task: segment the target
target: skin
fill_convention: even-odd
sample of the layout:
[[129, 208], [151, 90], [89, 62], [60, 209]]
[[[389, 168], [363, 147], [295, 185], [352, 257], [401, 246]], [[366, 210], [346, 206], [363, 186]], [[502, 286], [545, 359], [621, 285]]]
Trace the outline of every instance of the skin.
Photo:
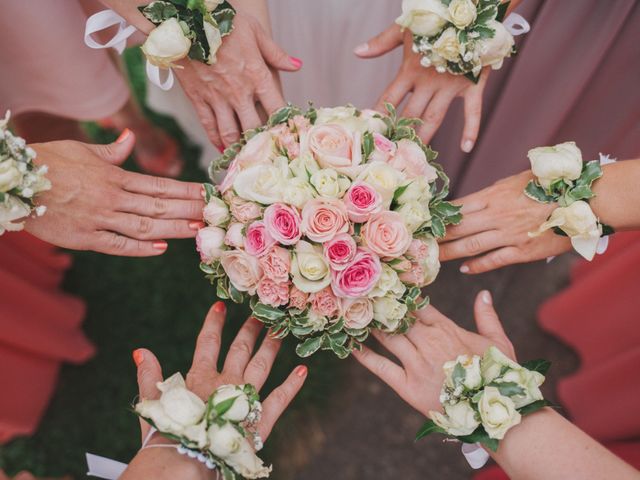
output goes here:
[[[205, 401], [217, 387], [226, 384], [252, 383], [259, 391], [267, 379], [282, 342], [267, 335], [253, 355], [257, 339], [263, 327], [261, 322], [251, 317], [246, 321], [231, 345], [221, 372], [217, 367], [226, 310], [223, 302], [218, 302], [210, 309], [196, 343], [192, 365], [186, 378], [187, 387]], [[148, 448], [138, 452], [120, 480], [149, 479], [214, 479], [216, 474], [198, 462], [178, 453], [172, 448]], [[306, 366], [297, 366], [285, 381], [264, 400], [262, 417], [257, 429], [262, 439], [266, 440], [276, 422], [301, 388], [308, 374]], [[138, 360], [138, 382], [141, 399], [154, 399], [160, 396], [155, 384], [163, 380], [161, 365], [150, 350], [140, 349], [134, 353]], [[170, 444], [168, 440], [156, 433], [148, 444]], [[142, 439], [147, 437], [149, 426], [141, 421]]]
[[[418, 320], [406, 336], [392, 335], [374, 332], [375, 338], [399, 360], [399, 364], [365, 347], [361, 352], [354, 351], [353, 355], [359, 362], [391, 387], [406, 402], [425, 416], [432, 410], [441, 410], [438, 398], [444, 379], [443, 364], [461, 354], [482, 355], [492, 344], [515, 361], [513, 346], [506, 336], [492, 303], [491, 294], [483, 290], [476, 299], [474, 309], [478, 333], [468, 332], [430, 306], [415, 313]], [[602, 480], [612, 478], [627, 480], [640, 478], [640, 474], [553, 410], [546, 408], [523, 418], [521, 423], [507, 432], [496, 453], [490, 452], [495, 461], [503, 468], [509, 477], [515, 480], [558, 480], [570, 478], [579, 478], [585, 480]]]
[[[536, 261], [567, 252], [572, 249], [569, 239], [548, 231], [538, 237], [530, 238], [527, 233], [536, 230], [549, 216], [555, 208], [556, 204], [541, 204], [530, 199], [522, 193], [527, 184], [534, 177], [530, 171], [506, 178], [487, 188], [459, 199], [454, 202], [463, 205], [463, 219], [460, 225], [448, 228], [446, 240], [440, 246], [440, 261], [471, 257], [460, 267], [463, 273], [477, 274], [514, 264]], [[592, 209], [601, 222], [611, 226], [617, 231], [640, 229], [640, 209], [628, 207], [640, 204], [640, 188], [637, 183], [640, 173], [640, 159], [617, 162], [603, 167], [603, 176], [593, 184], [594, 197], [590, 202]]]
[[30, 145], [38, 153], [35, 162], [49, 166], [48, 176], [53, 188], [37, 197], [37, 204], [48, 207], [44, 216], [27, 219], [25, 229], [36, 237], [60, 247], [78, 250], [89, 250], [119, 256], [155, 256], [165, 252], [168, 244], [162, 239], [194, 237], [201, 226], [202, 210], [204, 206], [201, 191], [201, 184], [184, 182], [125, 171], [118, 166], [129, 156], [136, 142], [133, 132], [124, 132], [125, 136], [110, 145], [94, 145], [73, 141], [61, 141]]

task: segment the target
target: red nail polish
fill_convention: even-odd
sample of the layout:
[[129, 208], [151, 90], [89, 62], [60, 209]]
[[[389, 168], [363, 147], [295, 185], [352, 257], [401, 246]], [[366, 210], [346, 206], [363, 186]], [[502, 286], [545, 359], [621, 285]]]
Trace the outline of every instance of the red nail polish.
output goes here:
[[189, 228], [193, 230], [198, 230], [205, 227], [206, 226], [204, 222], [198, 221], [194, 221], [189, 223]]
[[124, 142], [129, 136], [131, 132], [132, 131], [128, 128], [126, 128], [121, 132], [120, 136], [116, 139], [115, 143], [119, 144]]
[[299, 365], [294, 369], [294, 373], [299, 377], [305, 377], [307, 374], [308, 370], [306, 366], [304, 365]]
[[152, 243], [153, 247], [153, 248], [159, 250], [166, 250], [168, 246], [167, 242], [163, 241], [157, 241]]
[[218, 313], [222, 314], [226, 312], [226, 306], [224, 302], [222, 301], [218, 301], [214, 304], [213, 309], [216, 313]]
[[299, 58], [293, 57], [292, 56], [288, 58], [290, 58], [290, 62], [298, 69], [302, 67], [303, 63]]
[[223, 147], [219, 145], [215, 145], [217, 149], [218, 149], [221, 154], [223, 154], [225, 150], [224, 147]]
[[144, 359], [144, 354], [142, 350], [143, 349], [137, 349], [133, 351], [132, 355], [135, 365], [138, 366], [141, 364]]

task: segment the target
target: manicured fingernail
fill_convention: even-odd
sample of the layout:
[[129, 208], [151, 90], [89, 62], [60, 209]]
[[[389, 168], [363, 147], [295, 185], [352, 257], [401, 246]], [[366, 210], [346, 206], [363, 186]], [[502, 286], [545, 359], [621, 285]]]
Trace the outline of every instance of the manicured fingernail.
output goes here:
[[222, 301], [218, 301], [214, 304], [213, 309], [216, 313], [221, 313], [219, 314], [225, 313], [226, 309], [226, 306], [224, 302]]
[[163, 241], [157, 241], [152, 243], [153, 247], [153, 248], [159, 250], [166, 250], [168, 246], [167, 242]]
[[364, 43], [360, 45], [359, 45], [354, 49], [354, 53], [358, 55], [360, 55], [364, 54], [369, 50], [369, 46], [368, 43]]
[[291, 56], [289, 57], [290, 61], [295, 68], [300, 69], [303, 64], [302, 60], [301, 60], [298, 58]]
[[206, 189], [205, 189], [204, 185], [202, 185], [200, 191], [201, 196], [205, 197], [206, 193]]
[[466, 265], [462, 265], [459, 270], [462, 273], [469, 273], [470, 270], [468, 266]]
[[299, 365], [294, 369], [294, 373], [299, 377], [301, 377], [301, 378], [306, 376], [308, 371], [307, 367], [304, 365]]
[[489, 291], [485, 290], [481, 292], [481, 298], [484, 304], [491, 305], [492, 303], [492, 297]]
[[225, 150], [223, 146], [217, 145], [215, 145], [218, 150], [221, 154], [223, 154]]
[[194, 221], [189, 223], [189, 228], [193, 230], [198, 230], [205, 227], [207, 225], [203, 222], [199, 221]]
[[466, 140], [463, 142], [462, 149], [463, 151], [467, 153], [471, 152], [472, 148], [473, 150], [474, 142], [471, 140]]
[[144, 354], [142, 349], [135, 349], [132, 354], [133, 360], [136, 366], [138, 366], [143, 362], [144, 358]]
[[131, 131], [129, 128], [125, 128], [121, 133], [119, 137], [116, 139], [115, 143], [119, 144], [124, 142], [128, 138], [131, 133]]

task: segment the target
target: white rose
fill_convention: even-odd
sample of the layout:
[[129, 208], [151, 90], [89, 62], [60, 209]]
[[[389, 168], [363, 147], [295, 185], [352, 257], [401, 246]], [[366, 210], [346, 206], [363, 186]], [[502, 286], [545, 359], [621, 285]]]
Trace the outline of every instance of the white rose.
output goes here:
[[439, 259], [439, 245], [435, 238], [431, 237], [424, 237], [422, 240], [427, 244], [428, 250], [427, 256], [421, 263], [425, 274], [423, 287], [432, 283], [438, 275], [441, 265]]
[[307, 180], [300, 177], [295, 177], [288, 180], [284, 188], [282, 199], [284, 203], [294, 206], [301, 210], [308, 201], [316, 197], [316, 193], [311, 185]]
[[477, 44], [477, 52], [482, 66], [490, 66], [495, 70], [500, 69], [502, 65], [504, 58], [510, 56], [512, 50], [514, 45], [514, 41], [513, 37], [506, 29], [502, 23], [493, 20], [487, 23], [488, 27], [494, 30], [494, 37], [479, 40]]
[[216, 55], [218, 51], [222, 44], [222, 37], [221, 33], [219, 29], [208, 22], [206, 21], [203, 22], [205, 34], [209, 48], [209, 57], [206, 62], [213, 65], [216, 61]]
[[214, 407], [215, 406], [231, 398], [235, 399], [230, 409], [223, 414], [223, 418], [233, 422], [241, 422], [245, 420], [250, 411], [250, 406], [248, 397], [244, 392], [242, 386], [232, 385], [224, 385], [217, 388], [211, 400]]
[[307, 325], [312, 327], [312, 331], [315, 332], [323, 331], [327, 325], [328, 321], [327, 317], [323, 316], [312, 310], [309, 310], [308, 314], [308, 318]]
[[445, 59], [452, 62], [458, 62], [462, 48], [458, 40], [456, 28], [450, 27], [445, 30], [433, 44], [433, 51], [440, 56]]
[[363, 109], [360, 116], [365, 123], [365, 131], [373, 133], [385, 134], [387, 127], [385, 123], [382, 119], [379, 112], [369, 109]]
[[230, 217], [229, 208], [223, 200], [217, 197], [212, 197], [203, 210], [203, 218], [210, 226], [220, 226], [229, 221]]
[[542, 186], [547, 189], [554, 180], [561, 179], [572, 181], [580, 177], [582, 171], [583, 165], [582, 155], [580, 150], [574, 142], [566, 142], [555, 146], [545, 147], [540, 147], [529, 150], [528, 157], [531, 163], [532, 171]]
[[383, 263], [380, 277], [377, 284], [369, 294], [369, 297], [382, 297], [388, 294], [396, 298], [400, 298], [404, 294], [406, 287], [399, 278], [398, 274], [392, 267], [385, 263]]
[[150, 419], [160, 431], [180, 436], [185, 436], [188, 429], [190, 437], [198, 438], [198, 443], [202, 441], [200, 425], [206, 410], [206, 405], [198, 396], [188, 390], [181, 374], [177, 373], [156, 385], [161, 394], [159, 400], [143, 400], [136, 405], [135, 411], [143, 417]]
[[398, 327], [400, 322], [405, 316], [407, 312], [407, 307], [395, 299], [390, 297], [381, 297], [373, 300], [373, 307], [374, 319], [379, 322], [384, 326], [384, 331], [391, 332], [395, 331]]
[[345, 298], [340, 300], [342, 315], [345, 319], [345, 327], [352, 329], [362, 329], [368, 326], [373, 319], [373, 304], [368, 298]]
[[265, 131], [256, 134], [248, 141], [237, 155], [234, 161], [241, 170], [260, 164], [272, 164], [276, 156], [276, 144], [272, 133]]
[[170, 68], [173, 63], [187, 56], [191, 47], [191, 40], [187, 38], [179, 22], [176, 18], [170, 18], [162, 23], [151, 32], [142, 46], [142, 50], [150, 63], [162, 68]]
[[219, 259], [225, 249], [225, 239], [226, 233], [224, 229], [210, 226], [198, 230], [196, 237], [196, 246], [203, 262], [210, 263], [215, 260]]
[[356, 116], [356, 108], [351, 106], [340, 106], [342, 107], [324, 108], [317, 109], [317, 117], [314, 125], [335, 124], [343, 127], [350, 132], [359, 132], [363, 133], [367, 130], [368, 122], [363, 118], [359, 116]]
[[405, 183], [406, 188], [396, 199], [397, 203], [401, 205], [413, 201], [419, 202], [428, 208], [428, 203], [432, 198], [429, 182], [425, 177], [422, 176], [411, 179], [410, 182]]
[[449, 4], [448, 9], [452, 23], [459, 29], [463, 29], [475, 21], [477, 14], [476, 6], [472, 0], [452, 0]]
[[469, 390], [478, 389], [482, 384], [482, 380], [480, 364], [481, 357], [475, 355], [471, 356], [467, 355], [460, 355], [453, 361], [449, 361], [444, 364], [443, 368], [445, 375], [445, 382], [450, 388], [455, 389], [457, 386], [453, 376], [456, 369], [456, 365], [460, 365], [464, 374], [464, 376], [460, 378], [461, 385], [465, 387]]
[[23, 229], [24, 225], [23, 223], [13, 223], [17, 220], [25, 218], [30, 214], [31, 210], [29, 206], [13, 195], [5, 196], [4, 202], [0, 202], [0, 234], [4, 233], [4, 230], [11, 231], [19, 231]]
[[399, 207], [396, 211], [401, 215], [408, 230], [412, 233], [416, 231], [420, 226], [431, 219], [430, 210], [424, 204], [417, 201], [410, 201]]
[[480, 424], [476, 412], [467, 400], [451, 405], [445, 403], [444, 408], [445, 414], [434, 411], [429, 412], [430, 418], [439, 426], [444, 429], [450, 434], [456, 436], [461, 436], [470, 435]]
[[357, 180], [366, 182], [382, 195], [383, 205], [387, 209], [391, 203], [394, 193], [396, 189], [404, 179], [404, 175], [399, 171], [384, 162], [375, 161], [366, 165], [364, 169], [357, 178]]
[[215, 423], [210, 426], [208, 433], [209, 441], [210, 445], [209, 449], [213, 454], [221, 459], [242, 476], [248, 479], [264, 478], [269, 476], [272, 468], [264, 466], [263, 462], [255, 453], [252, 446], [246, 438], [230, 423], [226, 423], [220, 427]]
[[487, 384], [498, 378], [503, 367], [507, 367], [511, 369], [517, 369], [522, 368], [519, 364], [508, 357], [497, 348], [494, 346], [490, 346], [484, 354], [481, 364], [482, 376], [485, 380]]
[[233, 184], [233, 188], [240, 197], [246, 200], [250, 200], [262, 204], [267, 205], [282, 201], [282, 196], [286, 183], [286, 179], [281, 169], [275, 166], [269, 165], [254, 165], [237, 174]]
[[240, 248], [244, 248], [244, 236], [242, 232], [244, 228], [244, 225], [236, 222], [229, 225], [224, 239], [225, 244], [231, 247]]
[[318, 171], [313, 174], [310, 179], [310, 182], [319, 194], [320, 196], [338, 198], [342, 198], [351, 184], [349, 179], [341, 175], [334, 169], [326, 168]]
[[307, 152], [300, 155], [289, 163], [289, 167], [294, 176], [308, 181], [311, 176], [316, 172], [320, 170], [319, 166], [311, 153]]
[[509, 370], [500, 377], [500, 381], [505, 382], [511, 382], [515, 383], [523, 389], [525, 393], [511, 396], [516, 408], [520, 408], [534, 402], [544, 398], [539, 388], [545, 380], [545, 376], [537, 372], [528, 370], [523, 368]]
[[5, 193], [19, 186], [22, 182], [23, 175], [18, 168], [17, 162], [13, 158], [8, 158], [5, 160], [0, 162], [0, 192]]
[[299, 241], [295, 248], [295, 252], [292, 259], [291, 272], [293, 283], [300, 291], [307, 293], [312, 293], [317, 292], [329, 285], [331, 281], [329, 265], [323, 254], [322, 247], [313, 245], [305, 241]]
[[507, 431], [512, 427], [519, 424], [521, 420], [521, 415], [516, 409], [514, 402], [508, 397], [501, 395], [498, 388], [486, 386], [482, 394], [478, 406], [482, 424], [489, 437], [495, 439], [499, 440], [503, 439]]
[[396, 23], [404, 28], [408, 28], [413, 34], [430, 37], [438, 33], [446, 24], [449, 20], [449, 13], [445, 5], [439, 0], [403, 0], [402, 5], [402, 15], [396, 19]]

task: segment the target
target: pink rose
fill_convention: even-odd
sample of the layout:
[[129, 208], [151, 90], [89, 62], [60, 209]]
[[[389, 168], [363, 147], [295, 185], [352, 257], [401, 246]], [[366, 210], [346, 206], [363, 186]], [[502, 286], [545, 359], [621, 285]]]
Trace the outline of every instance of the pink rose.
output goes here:
[[345, 319], [345, 327], [352, 329], [362, 329], [369, 325], [373, 319], [373, 303], [367, 298], [346, 298], [341, 300], [342, 307], [342, 314]]
[[357, 298], [367, 295], [374, 288], [380, 277], [382, 268], [379, 258], [371, 252], [365, 249], [358, 249], [357, 253], [352, 261], [344, 270], [338, 271], [332, 271], [332, 279], [331, 286], [335, 295], [341, 298]]
[[283, 124], [279, 124], [269, 130], [274, 136], [276, 140], [276, 145], [281, 149], [286, 150], [289, 158], [292, 159], [298, 157], [300, 153], [300, 145], [296, 138], [296, 137], [289, 127]]
[[245, 250], [249, 255], [256, 256], [261, 256], [267, 253], [270, 248], [276, 243], [275, 239], [270, 235], [265, 226], [264, 222], [260, 221], [255, 221], [247, 227], [245, 240], [244, 242]]
[[239, 172], [238, 162], [236, 157], [232, 162], [227, 170], [227, 172], [222, 182], [218, 187], [219, 192], [223, 195], [229, 191], [232, 187], [236, 177]]
[[350, 225], [346, 208], [343, 202], [334, 198], [329, 198], [319, 197], [311, 200], [306, 203], [302, 210], [302, 220], [301, 229], [308, 238], [315, 242], [322, 243], [327, 242], [338, 234], [348, 232]]
[[413, 239], [410, 244], [409, 248], [407, 250], [406, 255], [408, 258], [417, 262], [421, 262], [427, 258], [429, 252], [428, 247], [426, 243], [419, 239]]
[[244, 236], [242, 232], [244, 225], [240, 223], [233, 223], [228, 226], [224, 241], [226, 245], [237, 248], [244, 248]]
[[289, 125], [290, 129], [295, 130], [299, 135], [308, 132], [311, 128], [311, 124], [309, 120], [305, 117], [301, 115], [297, 115], [289, 120]]
[[340, 308], [339, 302], [329, 286], [317, 292], [312, 293], [309, 298], [312, 310], [319, 315], [331, 318], [339, 316]]
[[348, 214], [349, 219], [356, 223], [361, 223], [367, 221], [372, 214], [380, 212], [382, 207], [382, 197], [374, 188], [365, 182], [360, 181], [353, 184], [343, 198]]
[[271, 236], [277, 240], [280, 244], [287, 245], [294, 245], [299, 241], [302, 235], [300, 227], [301, 219], [298, 211], [294, 208], [284, 204], [278, 203], [274, 203], [265, 209], [264, 216], [264, 222]]
[[305, 310], [307, 305], [309, 294], [304, 292], [300, 290], [296, 287], [292, 286], [289, 293], [289, 307], [294, 308], [300, 310]]
[[251, 166], [262, 164], [272, 164], [275, 151], [275, 141], [273, 135], [267, 131], [263, 131], [253, 136], [244, 146], [235, 158], [234, 162], [237, 162], [239, 170], [244, 170]]
[[287, 282], [279, 283], [275, 282], [274, 280], [265, 276], [260, 279], [257, 288], [258, 297], [261, 303], [271, 306], [276, 307], [287, 304], [289, 300], [289, 288]]
[[405, 272], [399, 274], [399, 277], [402, 282], [408, 285], [422, 287], [425, 280], [425, 271], [423, 267], [420, 263], [412, 263], [411, 269]]
[[237, 290], [243, 292], [247, 292], [251, 295], [255, 295], [258, 282], [263, 273], [257, 258], [248, 254], [242, 250], [229, 250], [222, 252], [220, 259], [221, 264], [230, 281]]
[[220, 257], [224, 249], [224, 245], [225, 231], [218, 227], [210, 227], [212, 226], [199, 229], [196, 236], [196, 247], [200, 255], [202, 262], [209, 264]]
[[403, 139], [398, 142], [396, 153], [389, 162], [391, 166], [405, 173], [408, 177], [413, 178], [423, 176], [429, 182], [434, 181], [438, 177], [436, 169], [428, 163], [425, 153], [419, 144], [408, 139]]
[[324, 243], [324, 255], [329, 260], [330, 266], [333, 270], [343, 270], [352, 260], [355, 255], [357, 247], [356, 243], [353, 237], [346, 233], [336, 235], [331, 241]]
[[366, 246], [382, 258], [395, 258], [404, 254], [412, 241], [412, 237], [405, 224], [402, 217], [399, 213], [391, 211], [385, 211], [373, 215], [368, 222], [364, 224], [361, 230], [361, 234], [363, 242]]
[[281, 247], [275, 246], [264, 255], [265, 256], [260, 257], [259, 262], [265, 276], [278, 283], [288, 282], [291, 263], [291, 256], [289, 251]]
[[319, 165], [323, 168], [343, 168], [352, 166], [352, 152], [353, 140], [351, 135], [343, 126], [332, 124], [327, 124], [323, 125], [317, 125], [311, 128], [308, 134], [308, 140], [309, 148], [314, 155]]
[[224, 197], [230, 209], [232, 215], [239, 223], [247, 223], [262, 216], [262, 208], [256, 203], [245, 200], [231, 192], [227, 192]]
[[369, 161], [377, 161], [388, 162], [391, 157], [395, 154], [397, 148], [395, 143], [383, 135], [377, 133], [373, 133], [374, 145], [374, 149], [369, 158]]

